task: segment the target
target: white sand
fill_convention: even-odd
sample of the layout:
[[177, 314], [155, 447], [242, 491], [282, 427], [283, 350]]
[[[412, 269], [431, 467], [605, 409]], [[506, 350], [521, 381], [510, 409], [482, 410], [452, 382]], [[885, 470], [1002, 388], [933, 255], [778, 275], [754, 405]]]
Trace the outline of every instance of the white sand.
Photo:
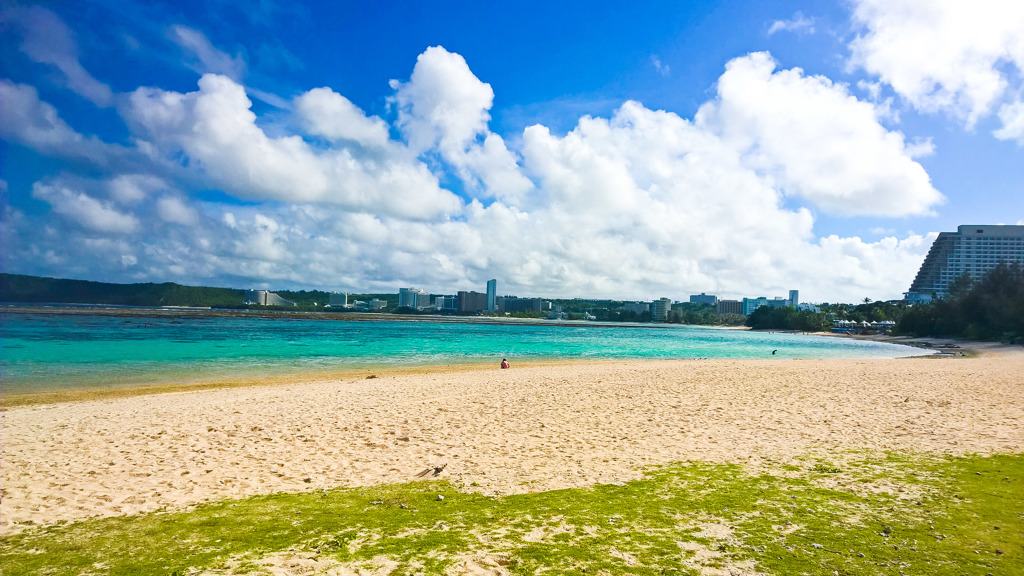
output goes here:
[[97, 515], [121, 515], [166, 508], [180, 508], [206, 500], [327, 487], [409, 481], [429, 464], [448, 463], [442, 477], [490, 494], [531, 491], [634, 479], [643, 466], [690, 460], [755, 463], [859, 449], [963, 454], [1024, 451], [1024, 354], [1014, 353], [963, 359], [839, 360], [707, 360], [515, 366], [510, 370], [480, 369], [417, 374], [387, 373], [376, 379], [310, 380], [302, 384], [223, 389], [13, 408], [2, 413], [2, 493], [0, 531]]

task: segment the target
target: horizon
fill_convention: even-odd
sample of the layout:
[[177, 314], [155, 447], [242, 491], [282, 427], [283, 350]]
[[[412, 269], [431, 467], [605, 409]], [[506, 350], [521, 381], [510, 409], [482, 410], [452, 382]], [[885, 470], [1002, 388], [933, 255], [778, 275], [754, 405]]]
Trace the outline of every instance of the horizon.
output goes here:
[[1024, 225], [1024, 53], [1017, 39], [1024, 26], [1024, 4], [857, 0], [843, 2], [727, 0], [687, 7], [663, 0], [639, 6], [583, 3], [463, 6], [264, 2], [251, 10], [225, 2], [5, 2], [0, 9], [0, 121], [1, 269], [9, 273], [125, 284], [146, 282], [380, 294], [415, 285], [451, 295], [498, 278], [511, 294], [589, 294], [564, 299], [642, 301], [704, 293], [736, 298], [785, 295], [795, 287], [807, 303], [894, 300], [907, 291], [937, 234], [973, 224]]

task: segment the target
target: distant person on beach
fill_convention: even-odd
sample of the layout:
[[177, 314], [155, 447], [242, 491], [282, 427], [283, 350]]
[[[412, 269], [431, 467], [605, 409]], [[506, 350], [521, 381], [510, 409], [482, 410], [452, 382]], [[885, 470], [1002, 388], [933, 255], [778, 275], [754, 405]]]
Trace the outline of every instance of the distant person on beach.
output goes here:
[[508, 360], [503, 358], [500, 364], [501, 369], [506, 369], [510, 368], [510, 364], [509, 364]]

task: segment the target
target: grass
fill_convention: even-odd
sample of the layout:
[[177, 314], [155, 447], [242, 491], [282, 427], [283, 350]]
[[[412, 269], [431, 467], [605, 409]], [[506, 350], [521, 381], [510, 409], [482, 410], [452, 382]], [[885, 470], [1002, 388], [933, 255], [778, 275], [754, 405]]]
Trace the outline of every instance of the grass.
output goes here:
[[36, 528], [0, 539], [2, 574], [188, 574], [192, 573], [269, 574], [272, 567], [296, 573], [326, 573], [327, 569], [370, 570], [391, 574], [465, 572], [474, 566], [518, 574], [698, 574], [705, 573], [954, 575], [1019, 574], [1024, 563], [1024, 455], [952, 457], [848, 455], [839, 463], [810, 458], [795, 465], [753, 470], [736, 465], [686, 463], [649, 470], [644, 479], [624, 484], [498, 497], [462, 492], [444, 480], [267, 496], [205, 504], [188, 511], [100, 519]]

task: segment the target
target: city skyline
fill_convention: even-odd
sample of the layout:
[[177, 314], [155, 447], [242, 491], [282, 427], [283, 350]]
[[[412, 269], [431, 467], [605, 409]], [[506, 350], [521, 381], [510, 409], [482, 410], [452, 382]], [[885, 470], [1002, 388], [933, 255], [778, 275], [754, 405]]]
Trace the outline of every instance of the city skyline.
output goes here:
[[652, 301], [669, 294], [780, 295], [797, 285], [808, 302], [898, 299], [908, 289], [938, 233], [966, 225], [1024, 224], [1024, 54], [1017, 39], [1024, 24], [1024, 6], [1011, 3], [854, 0], [849, 3], [720, 1], [693, 6], [658, 1], [638, 6], [583, 3], [458, 6], [264, 2], [248, 11], [226, 2], [5, 2], [0, 10], [0, 125], [1, 267], [4, 272], [125, 283], [150, 281], [278, 289], [395, 291], [406, 286], [430, 286], [448, 295], [497, 277], [507, 293]]

